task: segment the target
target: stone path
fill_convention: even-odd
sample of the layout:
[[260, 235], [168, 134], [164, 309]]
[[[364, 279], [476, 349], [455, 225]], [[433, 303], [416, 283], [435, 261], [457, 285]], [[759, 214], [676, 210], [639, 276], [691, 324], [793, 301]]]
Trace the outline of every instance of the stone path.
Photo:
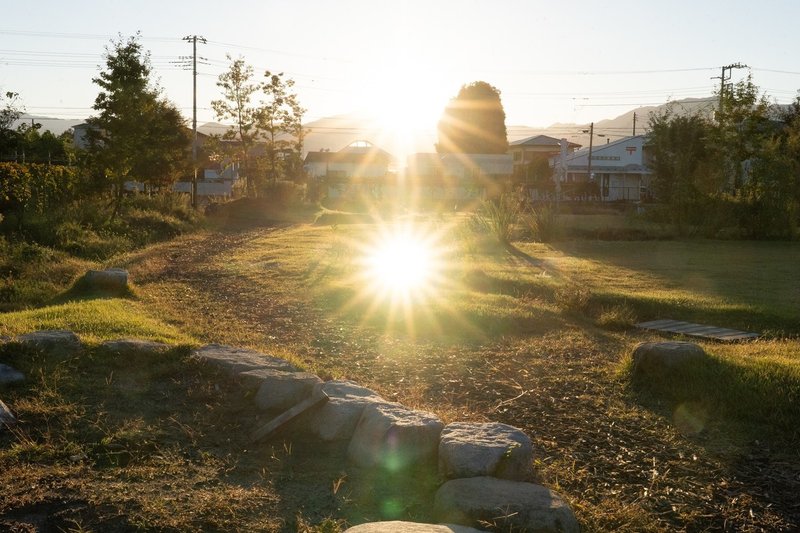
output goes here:
[[757, 339], [761, 334], [705, 325], [697, 324], [668, 319], [662, 319], [648, 322], [639, 323], [635, 325], [637, 328], [684, 335], [721, 341], [726, 342], [732, 342]]

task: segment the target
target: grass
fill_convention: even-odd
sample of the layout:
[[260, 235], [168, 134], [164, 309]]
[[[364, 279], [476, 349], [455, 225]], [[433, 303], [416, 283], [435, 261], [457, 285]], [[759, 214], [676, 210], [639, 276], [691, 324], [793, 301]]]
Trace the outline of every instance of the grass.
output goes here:
[[[445, 268], [430, 289], [410, 302], [366, 289], [360, 259], [376, 239], [376, 224], [304, 225], [195, 233], [118, 258], [136, 283], [135, 300], [88, 300], [0, 315], [0, 336], [46, 327], [68, 327], [93, 343], [106, 338], [138, 336], [180, 345], [217, 341], [251, 347], [288, 358], [323, 377], [350, 378], [410, 407], [434, 411], [444, 420], [500, 421], [523, 428], [534, 440], [536, 480], [566, 496], [586, 531], [737, 530], [788, 530], [800, 524], [793, 496], [800, 488], [797, 456], [800, 380], [797, 266], [800, 250], [796, 244], [700, 241], [570, 241], [551, 244], [513, 242], [514, 249], [497, 246], [455, 216], [415, 220], [439, 240]], [[34, 356], [11, 360], [36, 379], [2, 398], [20, 413], [27, 433], [2, 438], [0, 469], [12, 490], [0, 506], [0, 521], [67, 493], [85, 504], [59, 512], [87, 529], [247, 529], [275, 531], [336, 531], [368, 519], [399, 517], [382, 515], [376, 482], [390, 494], [386, 480], [361, 479], [339, 466], [325, 470], [333, 458], [296, 443], [246, 451], [236, 428], [256, 416], [232, 383], [186, 360], [185, 348], [142, 361], [106, 360], [91, 348], [86, 357], [58, 365]], [[651, 384], [631, 381], [629, 354], [636, 342], [661, 338], [632, 328], [635, 322], [658, 318], [671, 318], [767, 333], [761, 341], [744, 344], [700, 343], [712, 358], [679, 379]], [[423, 507], [403, 508], [400, 518], [427, 519]]]
[[193, 339], [172, 326], [161, 321], [148, 314], [146, 307], [138, 302], [120, 299], [99, 299], [78, 301], [35, 309], [6, 313], [0, 316], [0, 336], [12, 336], [43, 329], [68, 329], [76, 333], [86, 342], [93, 343], [122, 338], [139, 338], [174, 344], [193, 344]]

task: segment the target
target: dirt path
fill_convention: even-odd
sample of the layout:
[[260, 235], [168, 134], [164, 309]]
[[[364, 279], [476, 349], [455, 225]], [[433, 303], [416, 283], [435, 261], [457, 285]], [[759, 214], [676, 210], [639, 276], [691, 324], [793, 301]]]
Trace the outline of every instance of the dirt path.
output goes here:
[[284, 284], [257, 284], [226, 266], [232, 258], [246, 254], [269, 233], [284, 230], [275, 228], [233, 233], [212, 233], [191, 237], [164, 246], [129, 265], [143, 299], [167, 319], [204, 341], [243, 344], [280, 353], [289, 353], [324, 376], [347, 377], [378, 390], [384, 397], [436, 412], [447, 421], [465, 419], [502, 421], [522, 428], [533, 437], [538, 480], [562, 493], [573, 505], [585, 528], [590, 531], [703, 530], [758, 531], [792, 530], [800, 525], [800, 505], [794, 501], [800, 490], [800, 469], [763, 443], [729, 442], [729, 438], [716, 433], [712, 423], [700, 436], [683, 437], [663, 412], [646, 409], [637, 403], [618, 374], [619, 361], [635, 339], [573, 324], [545, 334], [494, 338], [466, 343], [443, 339], [415, 341], [401, 335], [391, 335], [334, 318], [312, 303], [300, 280], [286, 280]]

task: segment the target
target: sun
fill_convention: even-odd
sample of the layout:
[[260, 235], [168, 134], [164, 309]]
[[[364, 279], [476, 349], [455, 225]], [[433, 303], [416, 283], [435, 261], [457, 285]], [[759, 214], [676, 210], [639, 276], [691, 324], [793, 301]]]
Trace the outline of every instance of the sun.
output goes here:
[[430, 282], [434, 273], [434, 254], [429, 245], [415, 236], [406, 233], [392, 235], [378, 242], [375, 247], [366, 258], [367, 276], [373, 284], [384, 292], [395, 293], [406, 293], [424, 289]]

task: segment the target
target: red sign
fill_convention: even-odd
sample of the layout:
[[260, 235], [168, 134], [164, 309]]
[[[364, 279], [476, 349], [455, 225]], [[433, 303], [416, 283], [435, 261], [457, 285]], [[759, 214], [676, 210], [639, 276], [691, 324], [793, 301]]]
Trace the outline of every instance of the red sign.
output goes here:
[[625, 148], [629, 155], [631, 155], [638, 150], [636, 146], [629, 146]]

